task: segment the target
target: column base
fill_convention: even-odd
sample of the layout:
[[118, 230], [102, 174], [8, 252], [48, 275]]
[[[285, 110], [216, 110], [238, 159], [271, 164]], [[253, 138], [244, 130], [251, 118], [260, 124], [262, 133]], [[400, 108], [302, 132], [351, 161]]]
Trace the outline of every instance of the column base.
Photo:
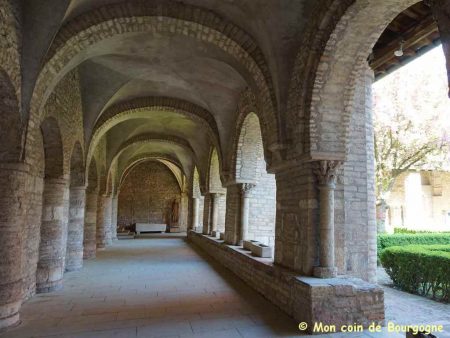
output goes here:
[[94, 248], [90, 248], [86, 250], [86, 247], [83, 253], [83, 259], [85, 260], [92, 259], [96, 257], [96, 249], [94, 245]]
[[83, 266], [81, 265], [73, 265], [71, 266], [66, 266], [66, 267], [65, 271], [68, 272], [80, 271], [81, 270]]
[[40, 294], [41, 293], [47, 293], [57, 291], [62, 289], [63, 287], [63, 280], [61, 279], [57, 281], [53, 281], [39, 284], [36, 285], [36, 293]]
[[337, 276], [337, 267], [314, 267], [313, 271], [313, 275], [316, 277], [321, 278], [332, 278]]
[[0, 333], [8, 328], [10, 328], [16, 326], [20, 324], [20, 319], [19, 310], [21, 306], [22, 301], [18, 301], [13, 303], [7, 304], [0, 306]]

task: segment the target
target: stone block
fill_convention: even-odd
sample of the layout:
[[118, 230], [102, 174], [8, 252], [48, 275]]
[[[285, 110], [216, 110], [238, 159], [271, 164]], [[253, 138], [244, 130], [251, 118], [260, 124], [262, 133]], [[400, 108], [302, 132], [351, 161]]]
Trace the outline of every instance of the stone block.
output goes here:
[[251, 251], [253, 255], [264, 258], [271, 258], [273, 253], [273, 248], [267, 245], [259, 243], [253, 243], [251, 246]]
[[243, 246], [244, 250], [246, 250], [251, 251], [251, 247], [254, 245], [259, 243], [259, 241], [253, 240], [244, 240], [243, 242]]

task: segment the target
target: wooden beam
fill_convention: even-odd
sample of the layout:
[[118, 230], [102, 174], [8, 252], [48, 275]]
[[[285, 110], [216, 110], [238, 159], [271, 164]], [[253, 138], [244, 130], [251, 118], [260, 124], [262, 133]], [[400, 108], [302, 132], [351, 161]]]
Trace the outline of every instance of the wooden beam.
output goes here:
[[402, 37], [393, 40], [389, 44], [382, 48], [378, 50], [373, 50], [374, 56], [371, 66], [373, 69], [377, 69], [379, 67], [383, 64], [395, 58], [394, 51], [398, 49], [402, 40], [404, 40], [403, 49], [405, 50], [411, 47], [416, 44], [421, 40], [426, 38], [430, 35], [438, 32], [438, 28], [436, 23], [431, 15], [429, 15], [419, 24], [413, 27], [402, 34]]

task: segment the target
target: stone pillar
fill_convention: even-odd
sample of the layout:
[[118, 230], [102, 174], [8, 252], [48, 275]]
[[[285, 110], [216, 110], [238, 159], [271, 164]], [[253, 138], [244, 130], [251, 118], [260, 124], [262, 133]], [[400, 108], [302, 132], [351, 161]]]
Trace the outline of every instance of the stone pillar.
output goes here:
[[117, 228], [118, 208], [118, 197], [116, 194], [112, 199], [112, 204], [111, 221], [111, 225], [112, 239], [113, 241], [117, 240]]
[[105, 245], [108, 246], [112, 244], [112, 225], [111, 227], [112, 221], [112, 199], [111, 195], [105, 195], [104, 198], [104, 210], [103, 208], [104, 213], [103, 220], [104, 224], [105, 236]]
[[320, 266], [314, 268], [313, 274], [317, 277], [324, 278], [329, 278], [337, 276], [337, 268], [335, 265], [335, 252], [334, 229], [334, 195], [336, 179], [336, 169], [341, 163], [337, 161], [321, 161], [318, 163], [318, 167], [314, 172], [318, 179], [319, 196], [320, 224], [319, 233], [320, 231], [320, 243], [319, 256]]
[[188, 195], [185, 191], [181, 193], [180, 204], [179, 223], [179, 225], [181, 229], [181, 231], [186, 231], [188, 226], [188, 212], [189, 208], [188, 203]]
[[95, 258], [96, 254], [96, 247], [97, 208], [97, 201], [99, 197], [96, 190], [92, 191], [88, 190], [86, 193], [85, 214], [84, 243], [84, 250], [83, 254], [85, 259]]
[[242, 245], [242, 242], [249, 239], [248, 232], [249, 223], [250, 199], [250, 192], [255, 186], [255, 184], [248, 183], [244, 183], [240, 185], [241, 191], [241, 197], [240, 220], [240, 231], [239, 240], [237, 244]]
[[218, 219], [219, 206], [219, 202], [220, 194], [216, 193], [212, 193], [211, 196], [211, 214], [210, 227], [208, 233], [210, 235], [212, 235], [213, 231], [217, 231]]
[[200, 199], [196, 197], [193, 197], [193, 213], [192, 230], [195, 231], [196, 231], [197, 228], [199, 223], [199, 209]]
[[105, 228], [105, 209], [106, 195], [98, 195], [97, 202], [97, 212], [96, 233], [96, 248], [99, 249], [104, 249], [106, 246], [106, 241], [105, 237], [106, 233]]
[[202, 232], [204, 235], [208, 235], [209, 233], [211, 218], [211, 209], [212, 207], [211, 194], [207, 193], [204, 198], [203, 220], [203, 227]]
[[449, 98], [450, 96], [450, 2], [446, 0], [426, 0], [425, 3], [430, 6], [435, 20], [436, 20], [438, 27], [443, 50], [446, 60], [447, 74], [449, 86]]
[[67, 235], [69, 200], [68, 180], [59, 178], [46, 178], [44, 184], [42, 221], [41, 226], [41, 237], [39, 251], [39, 259], [37, 268], [36, 289], [37, 293], [45, 293], [60, 289], [63, 283], [63, 273], [65, 269], [65, 260], [67, 240]]
[[67, 241], [66, 264], [66, 271], [72, 271], [81, 270], [83, 263], [83, 249], [84, 231], [85, 211], [86, 189], [83, 185], [82, 187], [71, 187], [69, 197], [69, 213], [68, 232]]
[[[19, 312], [22, 301], [22, 285], [23, 281], [22, 262], [22, 253], [24, 234], [24, 225], [26, 218], [27, 206], [28, 198], [27, 189], [30, 185], [29, 175], [25, 165], [8, 163], [9, 164], [0, 164], [0, 185], [2, 192], [0, 195], [0, 298], [0, 330], [15, 325], [19, 322]], [[24, 256], [24, 261], [28, 258]]]

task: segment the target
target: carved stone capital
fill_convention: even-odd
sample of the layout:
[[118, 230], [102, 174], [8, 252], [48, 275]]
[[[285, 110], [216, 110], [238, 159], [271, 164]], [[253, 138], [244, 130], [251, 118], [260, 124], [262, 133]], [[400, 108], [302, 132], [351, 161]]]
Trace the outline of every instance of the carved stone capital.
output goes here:
[[341, 161], [329, 160], [322, 160], [317, 162], [317, 166], [314, 170], [314, 174], [317, 176], [318, 182], [320, 186], [326, 186], [331, 188], [335, 188], [336, 178], [336, 171], [338, 170], [342, 163]]
[[241, 185], [240, 183], [241, 193], [243, 197], [248, 197], [248, 196], [250, 192], [256, 185], [252, 183], [242, 183]]

